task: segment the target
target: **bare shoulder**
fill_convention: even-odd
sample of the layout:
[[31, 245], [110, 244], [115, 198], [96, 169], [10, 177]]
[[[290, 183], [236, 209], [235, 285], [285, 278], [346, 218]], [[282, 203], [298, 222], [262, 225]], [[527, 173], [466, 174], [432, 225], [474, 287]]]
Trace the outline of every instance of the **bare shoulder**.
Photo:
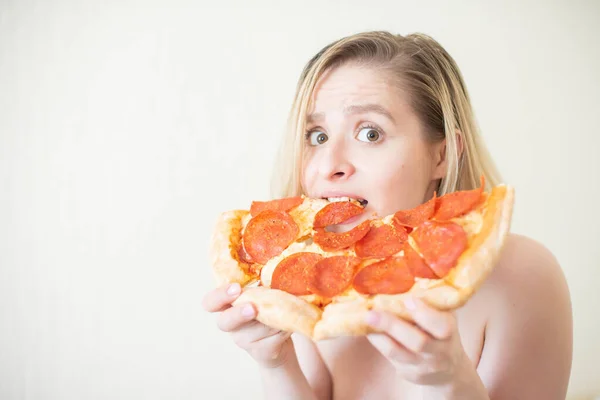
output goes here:
[[[486, 291], [489, 302], [488, 318], [485, 330], [485, 343], [478, 369], [492, 397], [497, 399], [512, 398], [518, 393], [522, 398], [564, 399], [570, 374], [572, 353], [572, 312], [569, 290], [562, 268], [551, 251], [539, 242], [524, 236], [511, 234], [507, 240], [498, 264], [482, 289]], [[524, 373], [529, 375], [525, 383], [522, 378]]]
[[[554, 324], [570, 328], [571, 320], [571, 303], [568, 285], [561, 266], [551, 250], [539, 242], [526, 236], [511, 234], [508, 238], [498, 263], [488, 282], [488, 290], [492, 292], [492, 300], [488, 326], [493, 327], [496, 323], [509, 324], [513, 321], [527, 320], [531, 323], [526, 326], [539, 334], [544, 329], [560, 328]], [[526, 327], [521, 327], [522, 333], [527, 332]]]
[[499, 294], [508, 294], [512, 296], [525, 295], [530, 298], [532, 294], [536, 294], [538, 298], [532, 298], [528, 301], [553, 300], [560, 301], [569, 299], [568, 289], [563, 271], [556, 258], [550, 250], [538, 241], [522, 235], [510, 234], [500, 257], [498, 264], [490, 277], [490, 283], [498, 290]]

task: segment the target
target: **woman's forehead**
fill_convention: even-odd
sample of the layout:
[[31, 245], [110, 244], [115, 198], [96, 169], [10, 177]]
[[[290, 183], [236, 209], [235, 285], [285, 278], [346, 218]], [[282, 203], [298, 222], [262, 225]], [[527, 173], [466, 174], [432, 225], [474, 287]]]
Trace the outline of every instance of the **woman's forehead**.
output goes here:
[[386, 76], [386, 74], [372, 67], [348, 65], [339, 67], [323, 75], [317, 83], [311, 97], [311, 101], [307, 110], [306, 119], [308, 123], [314, 122], [320, 118], [324, 117], [327, 111], [339, 111], [349, 114], [360, 112], [375, 111], [392, 118], [394, 113], [400, 111], [408, 105], [405, 93]]

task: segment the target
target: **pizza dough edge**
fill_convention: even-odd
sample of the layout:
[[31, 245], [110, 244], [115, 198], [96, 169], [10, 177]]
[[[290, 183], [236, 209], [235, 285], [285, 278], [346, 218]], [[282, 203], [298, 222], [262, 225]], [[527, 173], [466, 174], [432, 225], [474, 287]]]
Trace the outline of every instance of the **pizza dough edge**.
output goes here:
[[232, 247], [240, 240], [235, 237], [239, 235], [242, 229], [242, 219], [250, 212], [246, 210], [232, 210], [220, 214], [215, 225], [209, 246], [209, 252], [213, 273], [218, 286], [236, 282], [243, 286], [255, 279], [246, 273], [238, 261], [232, 255], [235, 251]]
[[514, 201], [514, 188], [507, 185], [495, 186], [490, 195], [490, 202], [487, 207], [481, 231], [483, 234], [471, 248], [461, 256], [457, 265], [450, 273], [446, 279], [447, 282], [458, 290], [460, 296], [453, 308], [459, 307], [464, 304], [473, 293], [478, 290], [497, 264], [509, 233], [511, 224]]
[[241, 295], [232, 303], [234, 306], [247, 303], [251, 303], [257, 308], [257, 315], [256, 320], [270, 327], [284, 331], [293, 332], [298, 332], [309, 338], [313, 336], [313, 330], [318, 320], [320, 320], [322, 311], [316, 306], [294, 295], [280, 290], [263, 287], [250, 287], [244, 289]]
[[325, 307], [321, 320], [316, 323], [313, 338], [314, 342], [339, 336], [362, 336], [376, 331], [366, 323], [365, 318], [368, 311], [372, 310], [390, 313], [407, 321], [414, 321], [404, 302], [409, 296], [419, 298], [431, 303], [435, 303], [435, 307], [439, 309], [453, 309], [462, 297], [460, 291], [448, 284], [442, 280], [421, 279], [406, 293], [389, 295], [381, 294], [370, 296], [362, 296], [354, 299], [331, 303]]
[[364, 297], [359, 297], [355, 299], [328, 304], [324, 309], [321, 319], [316, 324], [313, 335], [313, 341], [318, 341], [341, 336], [362, 336], [374, 331], [365, 321], [366, 314], [372, 307], [371, 300]]

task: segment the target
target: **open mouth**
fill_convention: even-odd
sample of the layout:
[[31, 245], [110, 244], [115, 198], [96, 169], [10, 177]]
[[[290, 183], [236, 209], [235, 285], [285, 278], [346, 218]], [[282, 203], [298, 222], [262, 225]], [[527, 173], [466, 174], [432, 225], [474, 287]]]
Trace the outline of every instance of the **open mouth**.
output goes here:
[[366, 207], [368, 203], [368, 200], [360, 198], [340, 197], [326, 197], [328, 198], [323, 198], [331, 202], [336, 202], [353, 201], [358, 202], [362, 207]]

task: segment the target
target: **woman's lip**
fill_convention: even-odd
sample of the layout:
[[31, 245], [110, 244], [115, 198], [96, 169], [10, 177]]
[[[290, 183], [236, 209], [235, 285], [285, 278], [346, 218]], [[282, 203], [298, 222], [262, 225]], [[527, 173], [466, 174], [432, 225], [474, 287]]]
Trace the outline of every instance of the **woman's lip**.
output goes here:
[[363, 197], [357, 196], [357, 195], [353, 193], [343, 192], [337, 192], [333, 191], [331, 192], [325, 192], [321, 194], [321, 197], [324, 198], [346, 197], [357, 199]]

